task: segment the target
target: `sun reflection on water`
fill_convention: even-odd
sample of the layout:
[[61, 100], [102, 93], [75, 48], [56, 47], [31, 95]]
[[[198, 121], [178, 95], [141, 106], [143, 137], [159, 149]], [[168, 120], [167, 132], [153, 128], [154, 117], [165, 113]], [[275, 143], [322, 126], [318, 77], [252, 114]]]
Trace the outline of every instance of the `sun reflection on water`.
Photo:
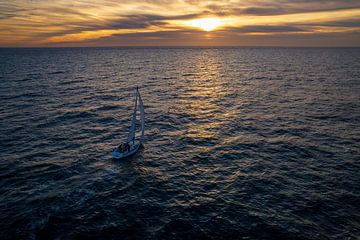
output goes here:
[[186, 78], [187, 84], [185, 87], [185, 93], [179, 101], [181, 105], [187, 109], [193, 121], [187, 125], [187, 129], [184, 136], [196, 140], [208, 140], [210, 141], [216, 139], [222, 126], [231, 115], [222, 105], [222, 99], [227, 93], [226, 82], [222, 77], [220, 71], [222, 70], [221, 59], [216, 55], [216, 51], [210, 50], [198, 58], [193, 70], [197, 73]]

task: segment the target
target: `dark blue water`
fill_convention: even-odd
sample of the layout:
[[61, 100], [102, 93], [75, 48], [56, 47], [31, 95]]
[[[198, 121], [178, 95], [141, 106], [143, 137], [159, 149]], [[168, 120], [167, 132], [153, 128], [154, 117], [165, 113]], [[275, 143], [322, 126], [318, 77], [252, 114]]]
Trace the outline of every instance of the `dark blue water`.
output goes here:
[[[333, 49], [321, 48], [191, 48], [187, 49], [143, 48], [69, 48], [65, 49], [0, 49], [0, 239], [357, 239], [360, 235], [360, 48]], [[143, 148], [132, 158], [125, 160], [112, 160], [110, 151], [127, 136], [133, 104], [135, 86], [139, 86], [146, 109], [146, 137]]]

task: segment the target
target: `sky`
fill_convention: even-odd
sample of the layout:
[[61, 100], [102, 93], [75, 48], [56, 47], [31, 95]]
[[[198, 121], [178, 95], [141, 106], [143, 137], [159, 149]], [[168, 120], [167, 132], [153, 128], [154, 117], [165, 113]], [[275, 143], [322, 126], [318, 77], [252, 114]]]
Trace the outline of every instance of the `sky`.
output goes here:
[[360, 46], [360, 0], [225, 0], [217, 1], [183, 0], [82, 0], [77, 1], [67, 0], [0, 0], [0, 47], [17, 47], [118, 46], [322, 46], [326, 47], [337, 46]]

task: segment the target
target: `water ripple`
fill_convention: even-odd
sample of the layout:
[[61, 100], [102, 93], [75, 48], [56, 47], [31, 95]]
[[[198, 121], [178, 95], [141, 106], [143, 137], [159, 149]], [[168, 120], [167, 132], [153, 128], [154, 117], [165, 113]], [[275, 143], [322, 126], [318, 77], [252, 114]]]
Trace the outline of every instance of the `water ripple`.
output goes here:
[[[360, 101], [359, 96], [359, 49], [292, 48], [288, 49], [264, 48], [168, 48], [96, 48], [80, 49], [0, 49], [0, 120], [0, 222], [0, 239], [274, 239], [355, 239], [360, 235], [359, 138]], [[146, 108], [146, 137], [143, 148], [134, 156], [127, 160], [115, 160], [111, 158], [111, 149], [126, 138], [133, 106], [135, 86], [139, 86]]]

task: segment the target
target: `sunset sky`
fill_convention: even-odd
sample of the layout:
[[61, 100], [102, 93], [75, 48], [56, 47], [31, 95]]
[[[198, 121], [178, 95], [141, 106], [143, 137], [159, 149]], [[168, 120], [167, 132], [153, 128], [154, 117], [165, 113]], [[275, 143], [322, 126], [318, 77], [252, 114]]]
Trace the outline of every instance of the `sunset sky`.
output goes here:
[[242, 0], [205, 1], [197, 0], [146, 0], [138, 1], [124, 0], [120, 1], [112, 0], [83, 0], [79, 1], [63, 0], [18, 0], [8, 1], [0, 0], [0, 47], [52, 47], [75, 46], [360, 46], [360, 0], [275, 0]]

